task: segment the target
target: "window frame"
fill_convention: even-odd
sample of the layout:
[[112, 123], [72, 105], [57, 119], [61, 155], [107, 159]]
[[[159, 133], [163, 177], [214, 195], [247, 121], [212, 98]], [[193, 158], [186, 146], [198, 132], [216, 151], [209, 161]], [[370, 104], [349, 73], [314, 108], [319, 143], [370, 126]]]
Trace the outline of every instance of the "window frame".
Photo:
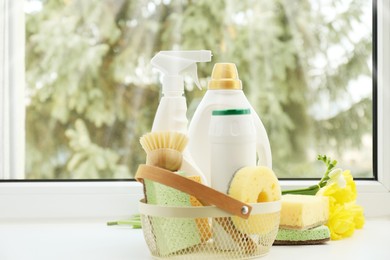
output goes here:
[[0, 0], [0, 82], [0, 125], [2, 125], [0, 132], [0, 179], [15, 179], [24, 177], [24, 161], [25, 145], [24, 141], [25, 131], [24, 132], [25, 108], [19, 104], [24, 100], [25, 78], [25, 73], [24, 69], [25, 65], [24, 56], [24, 52], [19, 50], [24, 50], [25, 40], [25, 22], [23, 8], [23, 1]]
[[[26, 221], [56, 219], [78, 219], [82, 218], [95, 219], [113, 219], [124, 218], [137, 212], [137, 202], [143, 195], [142, 185], [134, 181], [76, 181], [72, 182], [50, 181], [10, 181], [0, 182], [0, 221]], [[358, 201], [364, 208], [367, 217], [390, 216], [390, 205], [390, 195], [390, 117], [385, 115], [390, 115], [390, 74], [385, 72], [390, 71], [390, 31], [386, 30], [390, 24], [390, 0], [373, 0], [377, 5], [377, 80], [377, 109], [377, 131], [376, 135], [378, 139], [377, 156], [377, 180], [356, 180], [358, 192]], [[16, 95], [20, 98], [24, 98], [23, 88], [19, 87], [7, 104], [16, 110], [18, 120], [10, 120], [5, 102], [0, 103], [0, 118], [8, 127], [0, 127], [0, 179], [6, 171], [17, 172], [17, 168], [25, 164], [15, 163], [17, 156], [24, 155], [24, 138], [19, 138], [24, 135], [23, 130], [24, 118], [23, 109], [17, 108]], [[18, 50], [24, 42], [24, 19], [20, 18], [23, 13], [23, 1], [0, 0], [0, 4], [8, 9], [9, 22], [8, 31], [12, 40], [23, 42], [13, 46], [13, 50]], [[304, 187], [313, 184], [317, 181], [305, 180], [280, 180], [283, 189], [290, 189]], [[19, 70], [11, 71], [8, 67], [13, 86], [23, 86], [23, 66], [19, 66]], [[14, 54], [7, 58], [24, 65], [24, 60]], [[10, 137], [10, 141], [6, 144], [4, 136]], [[18, 174], [8, 177], [17, 178]], [[4, 94], [3, 89], [0, 94]]]

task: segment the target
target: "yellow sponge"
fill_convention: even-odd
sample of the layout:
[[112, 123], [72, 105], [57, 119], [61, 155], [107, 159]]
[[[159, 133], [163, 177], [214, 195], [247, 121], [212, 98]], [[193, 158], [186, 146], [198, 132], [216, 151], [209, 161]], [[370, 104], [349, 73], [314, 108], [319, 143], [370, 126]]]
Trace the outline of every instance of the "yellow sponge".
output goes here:
[[[211, 232], [210, 224], [209, 223], [208, 218], [196, 218], [195, 221], [200, 233], [201, 241], [203, 242], [208, 241], [211, 237], [212, 233]], [[204, 206], [199, 202], [200, 201], [193, 196], [190, 196], [190, 200], [191, 206]], [[201, 183], [201, 179], [200, 176], [189, 176], [188, 178], [199, 183]]]
[[282, 207], [281, 212], [280, 227], [286, 229], [307, 229], [319, 226], [326, 223], [328, 219], [329, 215], [329, 206], [328, 197], [324, 196], [300, 195], [287, 194], [282, 196]]
[[[271, 169], [263, 166], [256, 166], [254, 167], [246, 167], [242, 168], [236, 172], [231, 182], [228, 193], [232, 197], [246, 203], [252, 203], [276, 201], [281, 199], [281, 190], [276, 176]], [[239, 217], [232, 217], [233, 222], [239, 231], [249, 234], [263, 234], [268, 232], [274, 228], [275, 218], [273, 214], [261, 214], [251, 216], [246, 220]]]

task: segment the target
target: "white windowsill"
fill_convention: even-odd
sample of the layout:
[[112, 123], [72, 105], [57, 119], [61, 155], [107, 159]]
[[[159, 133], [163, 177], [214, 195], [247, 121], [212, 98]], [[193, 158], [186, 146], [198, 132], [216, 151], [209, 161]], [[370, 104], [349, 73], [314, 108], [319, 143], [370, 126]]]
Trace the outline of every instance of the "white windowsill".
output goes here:
[[[106, 221], [124, 219], [138, 212], [138, 200], [143, 197], [142, 186], [136, 182], [41, 182], [39, 183], [1, 183], [0, 196], [0, 259], [15, 260], [47, 260], [56, 259], [89, 260], [152, 259], [143, 237], [142, 230], [134, 230], [124, 227], [106, 227]], [[308, 259], [390, 259], [390, 251], [386, 242], [390, 240], [390, 233], [383, 230], [390, 230], [390, 194], [383, 184], [378, 182], [364, 181], [357, 181], [358, 189], [358, 203], [364, 207], [367, 220], [363, 230], [357, 230], [353, 237], [339, 241], [331, 241], [325, 245], [313, 246], [282, 246], [272, 247], [270, 253], [260, 259], [302, 259], [303, 254]], [[314, 184], [314, 181], [281, 181], [282, 187], [297, 188]]]
[[[142, 230], [135, 230], [125, 227], [107, 227], [104, 221], [95, 220], [86, 222], [54, 222], [44, 223], [40, 222], [24, 223], [0, 223], [0, 259], [13, 260], [69, 260], [113, 260], [134, 259], [141, 260], [152, 259], [143, 237]], [[385, 260], [390, 259], [390, 251], [388, 244], [390, 233], [383, 230], [390, 230], [390, 217], [386, 218], [374, 219], [368, 219], [363, 229], [357, 230], [351, 238], [337, 241], [331, 241], [324, 245], [310, 246], [274, 246], [265, 257], [257, 258], [266, 260], [303, 259], [366, 259]]]

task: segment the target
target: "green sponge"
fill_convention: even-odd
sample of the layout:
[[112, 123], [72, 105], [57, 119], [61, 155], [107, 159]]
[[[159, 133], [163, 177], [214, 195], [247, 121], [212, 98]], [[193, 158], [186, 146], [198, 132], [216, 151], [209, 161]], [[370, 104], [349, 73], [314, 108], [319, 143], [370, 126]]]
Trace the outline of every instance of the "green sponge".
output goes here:
[[[196, 223], [195, 218], [174, 218], [160, 217], [152, 216], [151, 222], [156, 241], [156, 246], [161, 256], [165, 256], [186, 248], [188, 248], [201, 243], [201, 238]], [[189, 207], [191, 206], [190, 195], [164, 185], [152, 181], [144, 180], [148, 204]]]
[[284, 229], [280, 228], [277, 235], [274, 245], [298, 245], [319, 244], [324, 243], [330, 239], [330, 232], [328, 226], [322, 225], [311, 229], [304, 230], [300, 230]]

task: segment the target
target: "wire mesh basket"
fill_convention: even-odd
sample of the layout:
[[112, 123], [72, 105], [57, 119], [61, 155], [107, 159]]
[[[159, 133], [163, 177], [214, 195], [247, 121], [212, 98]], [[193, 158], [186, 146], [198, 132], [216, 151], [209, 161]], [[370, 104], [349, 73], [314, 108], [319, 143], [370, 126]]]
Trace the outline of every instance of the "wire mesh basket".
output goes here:
[[[140, 209], [143, 231], [146, 242], [152, 255], [157, 258], [186, 259], [246, 259], [258, 257], [267, 254], [275, 239], [278, 231], [280, 213], [280, 202], [274, 202], [251, 204], [253, 208], [251, 215], [248, 219], [241, 219], [223, 211], [214, 206], [196, 207], [172, 207], [147, 204], [141, 201], [140, 204]], [[186, 233], [184, 226], [191, 226], [195, 226], [193, 233]]]
[[[249, 214], [245, 217], [227, 208], [236, 202], [230, 197], [224, 194], [220, 195], [213, 189], [212, 194], [215, 203], [202, 202], [208, 206], [190, 206], [186, 207], [180, 206], [146, 204], [144, 199], [140, 201], [139, 208], [144, 236], [148, 247], [153, 257], [161, 259], [249, 259], [258, 257], [268, 253], [276, 237], [279, 225], [281, 205], [280, 201], [248, 204], [242, 204], [250, 208], [249, 212], [244, 212], [243, 207], [240, 208], [241, 213]], [[162, 180], [157, 180], [155, 177], [137, 173], [138, 179], [143, 178], [159, 182], [165, 182], [185, 192], [189, 191], [193, 195], [197, 194], [202, 198], [210, 198], [204, 195], [204, 191], [201, 195], [192, 187], [186, 191], [187, 184], [181, 185], [176, 182], [182, 178], [172, 181], [167, 181], [170, 177], [177, 178], [167, 173], [162, 174], [159, 169], [155, 176], [162, 176]], [[207, 191], [211, 188], [205, 186]]]

